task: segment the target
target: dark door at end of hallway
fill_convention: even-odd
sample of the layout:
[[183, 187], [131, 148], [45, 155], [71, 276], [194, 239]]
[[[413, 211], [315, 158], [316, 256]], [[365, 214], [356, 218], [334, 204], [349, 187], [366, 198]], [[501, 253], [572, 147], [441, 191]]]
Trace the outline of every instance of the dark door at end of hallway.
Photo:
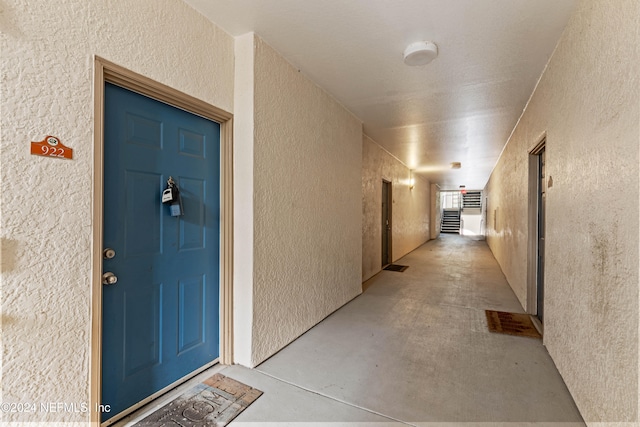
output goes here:
[[537, 317], [543, 323], [544, 311], [544, 274], [545, 252], [545, 226], [546, 193], [545, 170], [545, 150], [543, 146], [541, 151], [537, 154], [538, 162], [538, 192], [537, 197], [538, 201], [537, 236]]
[[391, 182], [385, 181], [383, 179], [382, 186], [382, 221], [381, 225], [382, 229], [382, 267], [383, 267], [391, 263], [391, 196]]
[[[104, 180], [104, 220], [103, 227], [105, 250], [103, 267], [105, 274], [113, 273], [111, 284], [103, 285], [102, 340], [102, 405], [109, 405], [110, 411], [103, 414], [103, 421], [122, 413], [148, 397], [173, 384], [216, 359], [219, 354], [219, 243], [220, 203], [219, 166], [220, 128], [219, 124], [112, 84], [105, 84]], [[171, 175], [182, 196], [183, 216], [172, 216], [170, 206], [162, 204], [162, 194]]]

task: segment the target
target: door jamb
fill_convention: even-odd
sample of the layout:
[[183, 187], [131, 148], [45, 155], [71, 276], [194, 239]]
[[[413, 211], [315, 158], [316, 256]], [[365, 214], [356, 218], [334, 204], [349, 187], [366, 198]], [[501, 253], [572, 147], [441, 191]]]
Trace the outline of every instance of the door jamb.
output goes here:
[[95, 410], [101, 399], [102, 314], [102, 302], [103, 198], [104, 97], [104, 83], [109, 82], [216, 122], [220, 124], [220, 178], [221, 182], [220, 241], [220, 364], [233, 364], [233, 179], [233, 114], [163, 84], [159, 83], [95, 55], [94, 62], [94, 152], [92, 211], [93, 215], [92, 277], [91, 326], [91, 357], [90, 376], [91, 424], [100, 426], [100, 413]]
[[537, 253], [538, 244], [537, 240], [538, 230], [538, 190], [539, 182], [537, 157], [545, 147], [547, 138], [546, 131], [538, 139], [536, 143], [528, 152], [529, 167], [528, 176], [528, 191], [529, 195], [528, 200], [528, 245], [527, 268], [527, 303], [526, 312], [531, 315], [535, 316], [537, 312]]

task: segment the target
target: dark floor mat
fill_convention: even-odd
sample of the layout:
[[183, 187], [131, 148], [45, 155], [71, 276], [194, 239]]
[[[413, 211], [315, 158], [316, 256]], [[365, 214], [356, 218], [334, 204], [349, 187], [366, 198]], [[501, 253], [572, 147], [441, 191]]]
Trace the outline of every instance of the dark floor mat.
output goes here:
[[407, 266], [392, 264], [390, 264], [383, 269], [389, 271], [403, 272], [409, 267]]
[[137, 426], [149, 426], [172, 425], [188, 427], [203, 426], [225, 426], [259, 397], [263, 394], [260, 391], [220, 374], [216, 374], [194, 387], [134, 425]]
[[486, 310], [486, 314], [488, 327], [491, 332], [501, 333], [505, 334], [535, 338], [542, 338], [542, 337], [532, 322], [530, 315], [526, 314], [511, 313], [498, 311]]

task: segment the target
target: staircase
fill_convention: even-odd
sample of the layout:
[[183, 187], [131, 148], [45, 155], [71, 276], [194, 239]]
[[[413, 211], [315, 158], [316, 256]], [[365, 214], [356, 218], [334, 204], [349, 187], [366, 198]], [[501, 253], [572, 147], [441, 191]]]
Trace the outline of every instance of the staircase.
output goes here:
[[442, 215], [441, 228], [441, 232], [446, 233], [459, 233], [460, 229], [460, 211], [458, 208], [448, 209], [444, 209]]
[[467, 191], [463, 196], [463, 209], [478, 209], [478, 210], [482, 208], [481, 191]]

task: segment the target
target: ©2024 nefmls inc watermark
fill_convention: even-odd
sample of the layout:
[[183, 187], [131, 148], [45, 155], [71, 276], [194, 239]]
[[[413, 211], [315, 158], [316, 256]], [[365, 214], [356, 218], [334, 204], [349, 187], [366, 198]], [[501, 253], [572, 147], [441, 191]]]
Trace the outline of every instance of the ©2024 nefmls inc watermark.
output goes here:
[[[86, 402], [4, 402], [0, 404], [0, 412], [5, 413], [88, 413], [90, 409], [90, 404]], [[106, 413], [111, 412], [111, 407], [107, 404], [97, 404], [92, 408], [95, 412]]]

